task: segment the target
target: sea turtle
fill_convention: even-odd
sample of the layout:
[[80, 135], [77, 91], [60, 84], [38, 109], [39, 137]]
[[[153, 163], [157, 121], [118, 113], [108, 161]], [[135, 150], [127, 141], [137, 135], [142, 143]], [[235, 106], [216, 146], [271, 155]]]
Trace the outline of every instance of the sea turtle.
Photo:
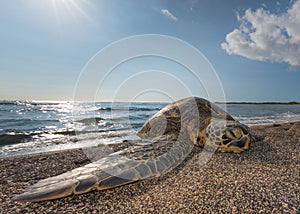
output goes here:
[[137, 134], [141, 139], [136, 141], [135, 146], [113, 153], [104, 158], [60, 175], [42, 180], [28, 188], [24, 193], [16, 196], [12, 199], [19, 201], [41, 201], [59, 198], [74, 194], [79, 194], [88, 192], [94, 190], [103, 190], [119, 186], [148, 178], [160, 176], [177, 166], [188, 156], [195, 144], [203, 147], [214, 148], [222, 152], [230, 152], [239, 153], [248, 149], [252, 139], [248, 127], [240, 123], [223, 110], [205, 99], [194, 97], [190, 97], [171, 103], [158, 112], [147, 122], [142, 127]]

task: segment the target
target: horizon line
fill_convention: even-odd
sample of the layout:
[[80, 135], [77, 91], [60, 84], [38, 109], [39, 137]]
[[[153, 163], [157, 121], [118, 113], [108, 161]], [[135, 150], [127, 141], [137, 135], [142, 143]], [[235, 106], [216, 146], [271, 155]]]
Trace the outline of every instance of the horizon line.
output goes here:
[[[54, 103], [65, 102], [87, 102], [85, 103], [92, 102], [111, 102], [111, 103], [115, 102], [122, 103], [170, 103], [170, 101], [161, 101], [163, 100], [157, 101], [150, 100], [138, 101], [134, 101], [116, 100], [118, 101], [106, 100], [85, 101], [65, 100], [60, 100], [40, 99], [1, 99], [0, 97], [0, 102], [12, 102], [16, 101], [29, 102], [50, 102]], [[266, 105], [270, 104], [275, 105], [285, 104], [294, 105], [300, 105], [300, 101], [297, 101], [294, 100], [290, 101], [224, 101], [226, 102], [216, 101], [215, 101], [211, 103], [220, 104], [257, 104]]]

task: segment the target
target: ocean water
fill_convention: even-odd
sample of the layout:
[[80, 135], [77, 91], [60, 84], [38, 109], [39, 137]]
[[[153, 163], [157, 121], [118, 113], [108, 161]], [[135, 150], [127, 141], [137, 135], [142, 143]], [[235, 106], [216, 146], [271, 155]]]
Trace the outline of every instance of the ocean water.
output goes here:
[[[135, 133], [151, 116], [166, 105], [166, 103], [108, 103], [104, 102], [94, 103], [83, 103], [44, 101], [0, 101], [0, 157], [12, 156], [16, 155], [40, 152], [75, 148], [93, 146], [103, 143], [104, 144], [121, 142], [125, 139], [136, 139]], [[285, 122], [300, 121], [300, 105], [276, 105], [246, 104], [230, 104], [226, 106], [226, 110], [239, 121], [250, 126], [260, 124], [284, 123]], [[224, 109], [225, 105], [219, 105]]]

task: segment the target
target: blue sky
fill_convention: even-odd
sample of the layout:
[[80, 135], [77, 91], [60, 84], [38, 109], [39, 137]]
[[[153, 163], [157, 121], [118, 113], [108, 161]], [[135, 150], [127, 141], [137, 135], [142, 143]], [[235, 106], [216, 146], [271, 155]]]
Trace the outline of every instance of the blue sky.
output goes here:
[[[77, 81], [86, 63], [100, 50], [114, 42], [127, 37], [144, 34], [158, 34], [172, 36], [184, 41], [198, 49], [208, 60], [214, 68], [222, 84], [227, 101], [300, 101], [300, 1], [274, 0], [251, 1], [237, 0], [185, 0], [150, 0], [98, 0], [0, 0], [0, 99], [59, 100], [72, 100]], [[186, 72], [179, 66], [160, 59], [146, 59], [145, 61], [137, 60], [118, 67], [119, 72], [123, 72], [142, 71], [153, 70], [168, 71], [172, 68], [174, 73]], [[206, 97], [203, 86], [195, 87], [192, 77], [186, 77], [184, 81], [190, 88], [192, 95]], [[118, 89], [115, 82], [122, 81], [123, 75], [114, 75], [115, 80], [110, 77], [105, 84], [111, 92]], [[144, 96], [145, 100], [164, 100], [156, 91], [157, 98], [153, 96]], [[137, 96], [123, 87], [122, 94], [130, 94], [125, 100]], [[108, 100], [112, 99], [113, 93], [109, 93], [97, 99]], [[181, 87], [175, 87], [172, 91], [176, 94], [181, 94]], [[146, 80], [138, 80], [140, 85]], [[185, 75], [178, 75], [179, 79]]]

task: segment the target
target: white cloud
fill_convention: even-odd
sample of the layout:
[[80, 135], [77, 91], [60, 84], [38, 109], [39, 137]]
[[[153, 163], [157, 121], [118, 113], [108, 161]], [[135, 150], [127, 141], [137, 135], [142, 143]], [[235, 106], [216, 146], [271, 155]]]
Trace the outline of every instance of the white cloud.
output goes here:
[[162, 8], [161, 13], [169, 18], [170, 18], [175, 21], [177, 21], [177, 17], [176, 17], [167, 9], [163, 9]]
[[231, 32], [227, 34], [225, 42], [220, 45], [229, 54], [236, 54], [254, 60], [278, 62], [285, 62], [292, 66], [300, 66], [300, 0], [297, 0], [285, 13], [278, 15], [271, 13], [265, 9], [260, 8], [255, 11], [247, 9], [242, 17], [236, 16], [240, 24], [239, 28], [235, 29]]

